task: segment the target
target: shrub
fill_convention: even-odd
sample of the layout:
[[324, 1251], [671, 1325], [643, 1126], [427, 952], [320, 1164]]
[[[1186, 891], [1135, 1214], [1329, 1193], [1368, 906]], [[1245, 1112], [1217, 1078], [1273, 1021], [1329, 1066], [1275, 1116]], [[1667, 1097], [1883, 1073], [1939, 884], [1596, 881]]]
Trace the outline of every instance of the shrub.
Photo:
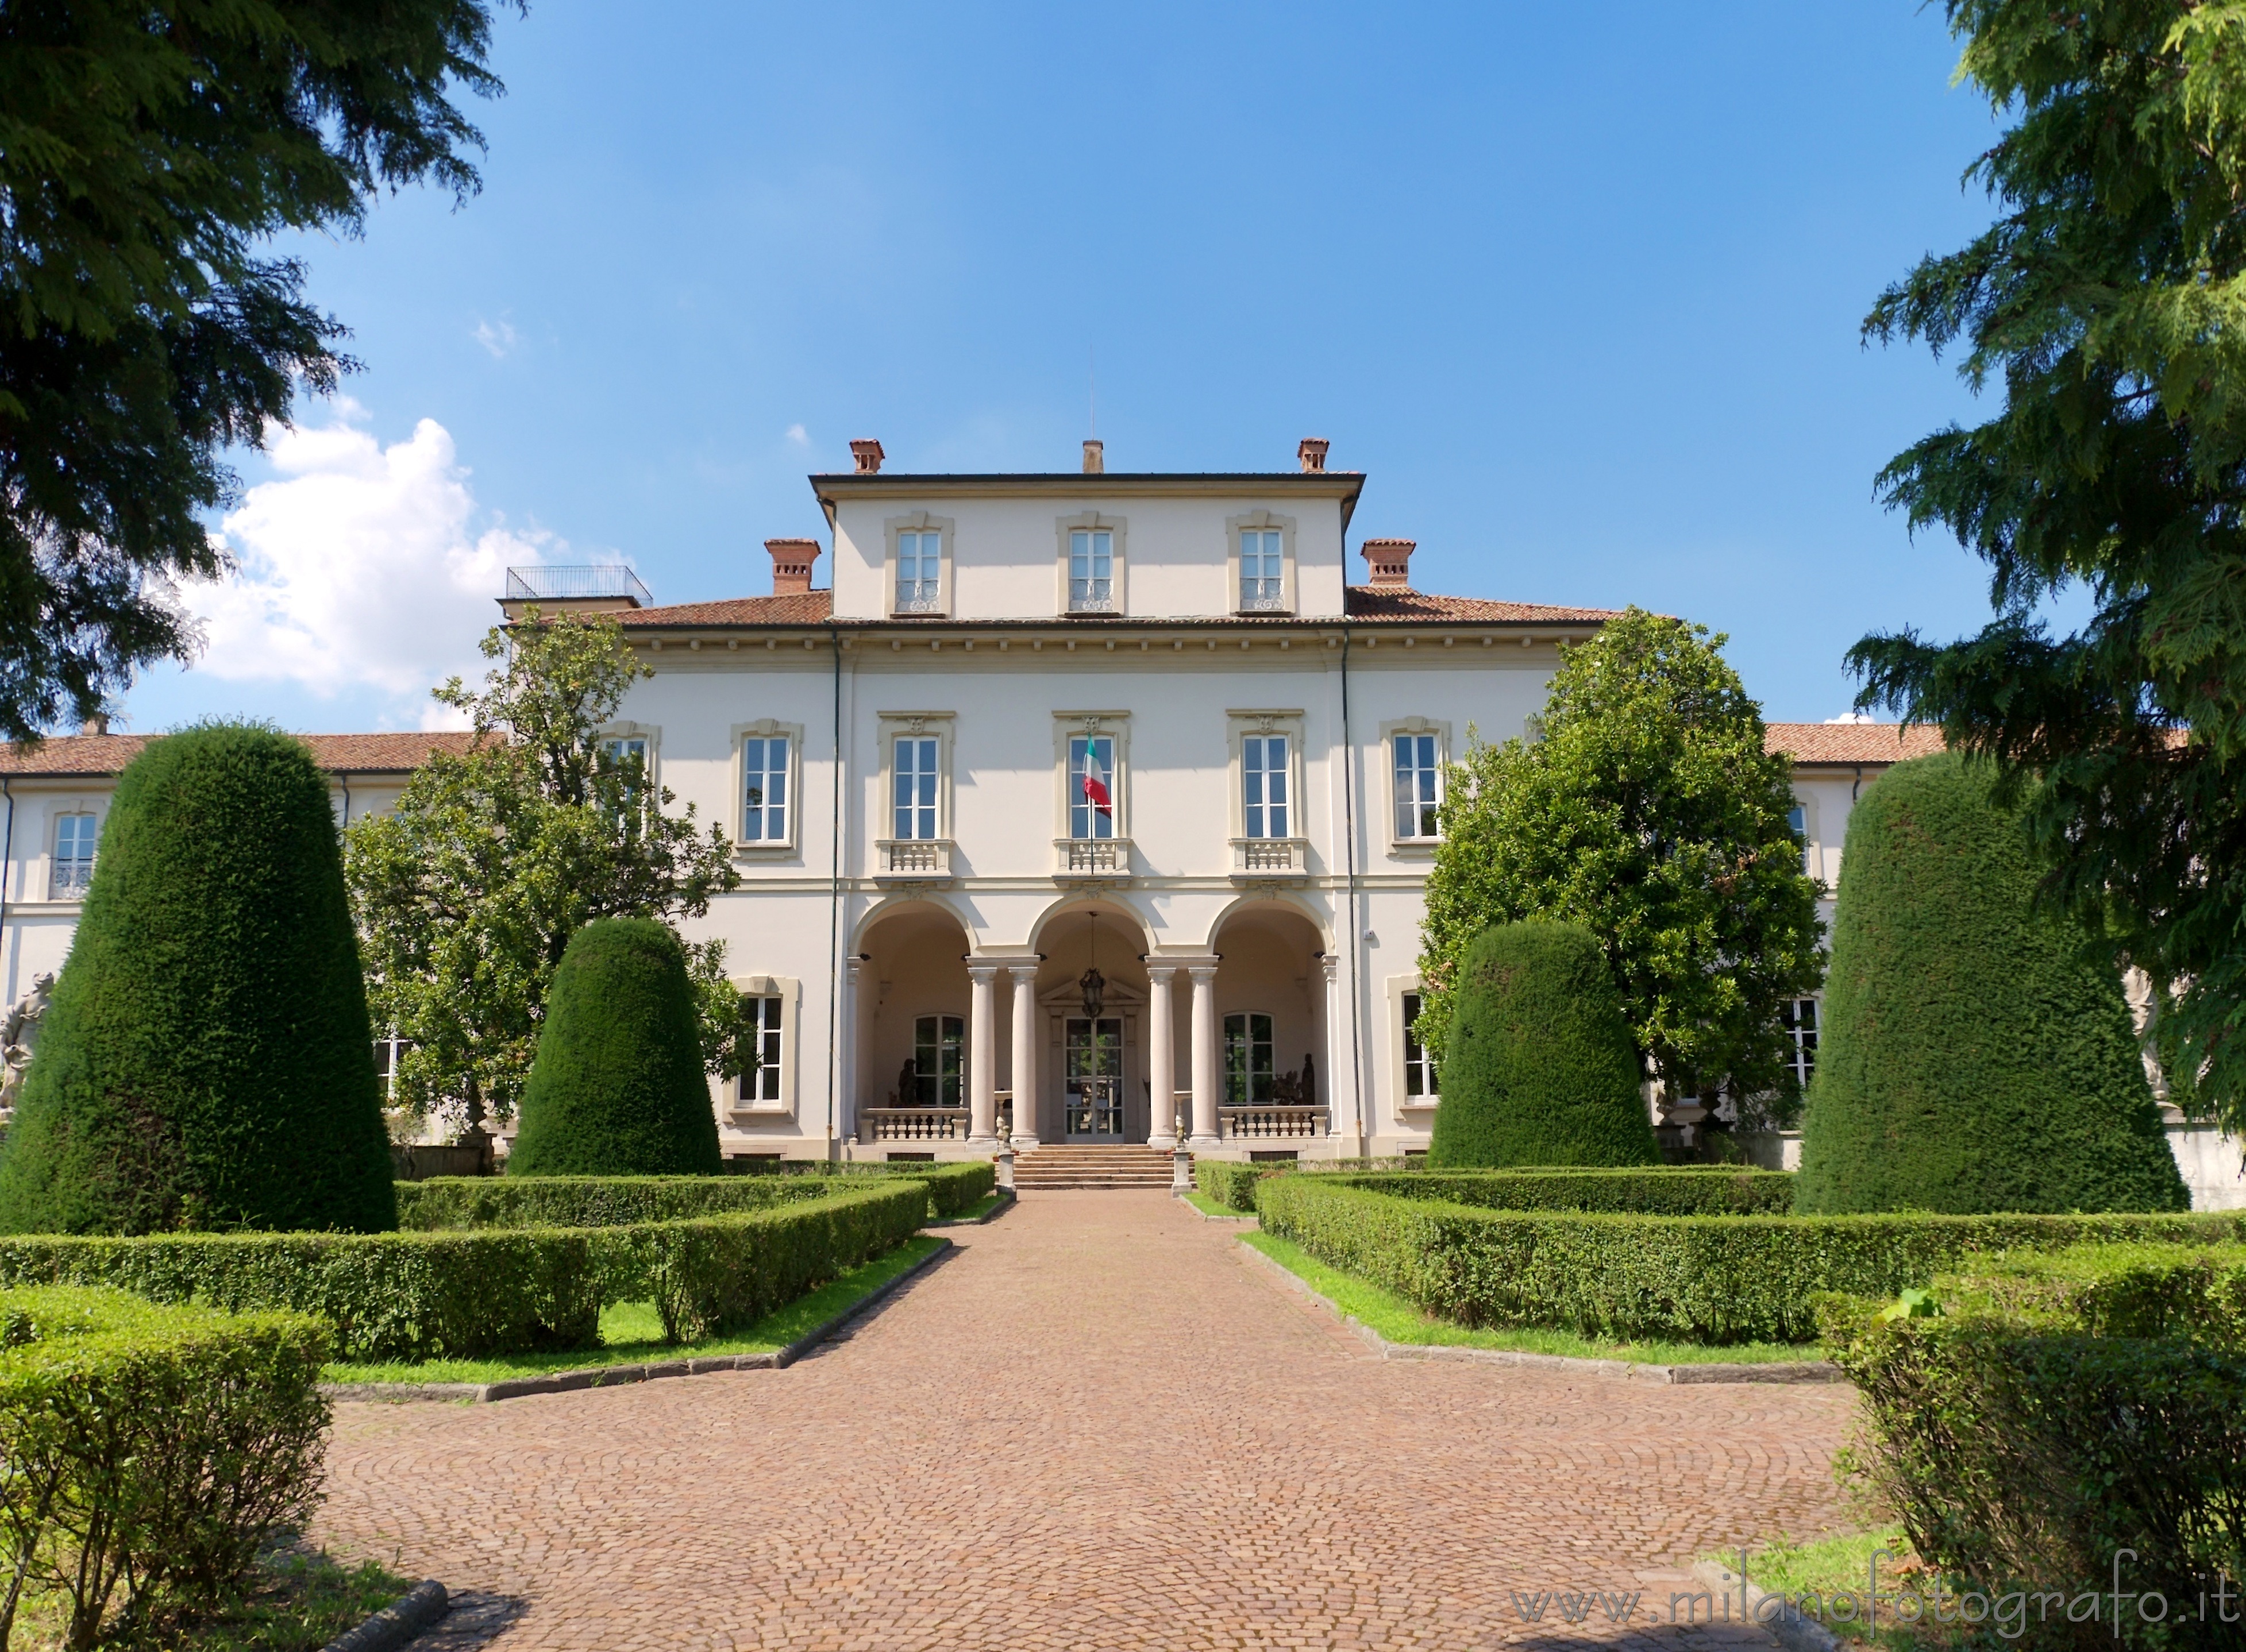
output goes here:
[[400, 1227], [423, 1231], [542, 1227], [594, 1227], [712, 1215], [824, 1197], [856, 1184], [908, 1179], [928, 1186], [930, 1219], [941, 1220], [959, 1214], [986, 1198], [995, 1185], [995, 1166], [988, 1159], [913, 1166], [909, 1175], [876, 1167], [747, 1177], [625, 1177], [436, 1178], [397, 1186]]
[[1578, 1166], [1658, 1164], [1660, 1157], [1641, 1091], [1637, 1054], [1598, 940], [1588, 930], [1572, 924], [1524, 921], [1485, 930], [1468, 948], [1453, 985], [1452, 1021], [1442, 1070], [1443, 1105], [1437, 1110], [1428, 1160], [1431, 1168], [1545, 1164]]
[[1500, 1210], [1595, 1212], [1663, 1215], [1785, 1214], [1792, 1209], [1793, 1177], [1787, 1173], [1715, 1166], [1471, 1173], [1418, 1172], [1353, 1176], [1350, 1184], [1370, 1191]]
[[1503, 1211], [1402, 1196], [1358, 1184], [1396, 1179], [1281, 1176], [1259, 1183], [1256, 1199], [1264, 1230], [1292, 1240], [1325, 1262], [1396, 1291], [1431, 1313], [1469, 1325], [1538, 1325], [1571, 1329], [1585, 1335], [1725, 1343], [1761, 1340], [1800, 1343], [1815, 1334], [1814, 1296], [1832, 1290], [1883, 1296], [1927, 1282], [1970, 1253], [2005, 1249], [2056, 1250], [2090, 1240], [2234, 1243], [2246, 1229], [2243, 1215], [1872, 1215], [1821, 1218], [1759, 1215], [1659, 1216], [1553, 1211]]
[[378, 1231], [394, 1224], [390, 1167], [357, 944], [347, 905], [327, 784], [302, 743], [269, 730], [213, 724], [156, 740], [120, 776], [101, 841], [99, 860], [0, 1162], [0, 1231], [138, 1233], [189, 1227]]
[[[608, 1302], [655, 1300], [684, 1325], [706, 1315], [703, 1304], [767, 1300], [811, 1273], [829, 1278], [909, 1238], [926, 1218], [927, 1185], [911, 1180], [870, 1179], [867, 1186], [829, 1185], [828, 1197], [698, 1219], [587, 1228], [531, 1227], [377, 1234], [192, 1234], [113, 1238], [37, 1236], [0, 1239], [0, 1284], [111, 1284], [160, 1302], [196, 1302], [223, 1309], [286, 1308], [314, 1315], [333, 1329], [338, 1358], [357, 1361], [415, 1361], [595, 1347], [601, 1309]], [[711, 1281], [726, 1267], [759, 1275], [719, 1288]]]
[[1210, 1200], [1227, 1207], [1252, 1214], [1256, 1211], [1255, 1189], [1258, 1181], [1269, 1175], [1281, 1173], [1292, 1167], [1197, 1158], [1193, 1165], [1196, 1190]]
[[2018, 820], [1992, 800], [1991, 771], [1950, 753], [1895, 765], [1868, 790], [1849, 820], [1817, 1065], [1805, 1111], [1800, 1208], [1819, 1213], [1901, 1209], [1967, 1212], [2183, 1210], [2189, 1200], [2161, 1126], [2117, 975], [2084, 962], [2073, 936], [2031, 912], [2037, 874]]
[[654, 919], [610, 918], [588, 923], [573, 936], [556, 971], [521, 1105], [519, 1131], [507, 1168], [510, 1175], [716, 1175], [724, 1170], [715, 1117], [703, 1062], [696, 1002], [684, 948], [668, 926]]
[[[160, 1307], [117, 1291], [59, 1288], [0, 1292], [0, 1525], [30, 1583], [71, 1598], [70, 1645], [92, 1646], [120, 1582], [127, 1617], [153, 1589], [207, 1600], [239, 1584], [269, 1534], [306, 1519], [316, 1500], [329, 1412], [316, 1386], [330, 1335], [316, 1320], [296, 1314], [228, 1315], [191, 1307]], [[16, 1602], [11, 1593], [0, 1614], [0, 1646], [6, 1645]]]
[[940, 1220], [963, 1215], [992, 1193], [996, 1187], [996, 1163], [989, 1159], [935, 1163], [917, 1163], [900, 1166], [818, 1166], [813, 1173], [846, 1183], [862, 1178], [900, 1178], [922, 1182], [929, 1192], [929, 1215]]
[[[1930, 1563], [1997, 1600], [2014, 1600], [2031, 1646], [2246, 1647], [2246, 1627], [2206, 1605], [2215, 1576], [2246, 1577], [2246, 1370], [2235, 1312], [2217, 1316], [2218, 1336], [2206, 1338], [2193, 1315], [2156, 1310], [2144, 1322], [2159, 1335], [2106, 1335], [2069, 1309], [2066, 1283], [2087, 1288], [2079, 1303], [2147, 1307], [2146, 1286], [2161, 1278], [2171, 1305], [2212, 1279], [2237, 1280], [2234, 1260], [2201, 1255], [2161, 1263], [2139, 1247], [2132, 1256], [2100, 1259], [2073, 1252], [2041, 1264], [2002, 1258], [1993, 1277], [1936, 1286], [1945, 1311], [1933, 1317], [1886, 1319], [1877, 1302], [1835, 1295], [1819, 1303], [1829, 1350], [1860, 1390], [1866, 1434], [1852, 1464]], [[2047, 1601], [2113, 1587], [2117, 1566], [2126, 1591], [2164, 1596], [2165, 1614], [2132, 1609], [2091, 1622], [2053, 1622]], [[2008, 1274], [2028, 1280], [2038, 1306], [2021, 1313], [1978, 1300]]]

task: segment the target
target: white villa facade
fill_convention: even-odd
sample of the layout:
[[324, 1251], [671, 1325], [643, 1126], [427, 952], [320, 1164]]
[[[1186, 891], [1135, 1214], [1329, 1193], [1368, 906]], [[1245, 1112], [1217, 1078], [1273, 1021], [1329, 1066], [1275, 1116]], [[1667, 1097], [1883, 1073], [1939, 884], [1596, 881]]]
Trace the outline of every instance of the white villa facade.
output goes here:
[[[1365, 583], [1348, 583], [1348, 535], [1365, 478], [1324, 468], [1325, 443], [1306, 439], [1293, 470], [1239, 474], [1106, 473], [1093, 443], [1079, 472], [991, 476], [886, 473], [878, 442], [854, 443], [857, 470], [809, 479], [832, 532], [832, 587], [813, 588], [818, 541], [772, 540], [772, 595], [679, 606], [641, 607], [636, 581], [566, 582], [552, 569], [511, 574], [507, 607], [613, 611], [652, 677], [636, 685], [609, 736], [642, 755], [655, 781], [732, 834], [742, 885], [689, 930], [725, 938], [736, 982], [766, 1024], [756, 1066], [711, 1091], [725, 1152], [738, 1159], [956, 1158], [1057, 1143], [1170, 1144], [1223, 1156], [1309, 1159], [1411, 1153], [1428, 1145], [1437, 1100], [1433, 1068], [1412, 1037], [1419, 935], [1442, 768], [1468, 740], [1516, 737], [1542, 705], [1561, 645], [1589, 638], [1611, 612], [1431, 595], [1412, 588], [1409, 540], [1364, 539]], [[0, 846], [0, 987], [11, 1004], [62, 961], [110, 784], [140, 741], [92, 732], [0, 758], [7, 826]], [[1889, 763], [1937, 747], [1933, 731], [1848, 724], [1771, 725], [1771, 744], [1793, 755], [1808, 871], [1835, 887], [1848, 814], [1861, 787]], [[310, 737], [350, 819], [385, 806], [442, 735]], [[2196, 1203], [2246, 1204], [2235, 1145], [2172, 1126]], [[1815, 1004], [1795, 1013], [1801, 1076], [1815, 1058]]]

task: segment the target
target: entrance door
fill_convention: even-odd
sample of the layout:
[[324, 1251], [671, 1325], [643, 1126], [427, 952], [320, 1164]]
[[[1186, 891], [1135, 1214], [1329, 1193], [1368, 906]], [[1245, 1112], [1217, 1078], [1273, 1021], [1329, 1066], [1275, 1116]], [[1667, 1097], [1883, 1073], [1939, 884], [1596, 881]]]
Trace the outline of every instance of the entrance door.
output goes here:
[[1065, 1022], [1065, 1098], [1068, 1141], [1123, 1141], [1123, 1023], [1120, 1018], [1069, 1017]]

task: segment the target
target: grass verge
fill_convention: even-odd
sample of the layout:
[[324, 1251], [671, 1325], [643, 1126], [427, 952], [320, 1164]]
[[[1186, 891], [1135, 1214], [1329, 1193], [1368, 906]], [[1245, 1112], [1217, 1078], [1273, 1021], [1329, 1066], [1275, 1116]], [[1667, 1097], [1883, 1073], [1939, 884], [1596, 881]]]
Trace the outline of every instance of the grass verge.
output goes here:
[[1486, 1329], [1464, 1327], [1427, 1315], [1406, 1299], [1364, 1280], [1329, 1267], [1289, 1240], [1258, 1231], [1241, 1234], [1241, 1240], [1286, 1268], [1336, 1306], [1393, 1343], [1416, 1345], [1453, 1346], [1657, 1364], [1795, 1363], [1818, 1358], [1814, 1347], [1759, 1343], [1719, 1346], [1655, 1341], [1615, 1342], [1587, 1337], [1565, 1329], [1535, 1328]]
[[[415, 1583], [371, 1562], [348, 1567], [323, 1552], [289, 1551], [262, 1559], [248, 1591], [237, 1601], [194, 1609], [161, 1601], [138, 1626], [112, 1628], [99, 1644], [119, 1652], [316, 1652], [409, 1592]], [[69, 1620], [66, 1595], [27, 1595], [20, 1608], [10, 1644], [24, 1652], [44, 1652], [63, 1647]]]
[[561, 1371], [682, 1358], [772, 1352], [792, 1343], [877, 1290], [945, 1244], [945, 1240], [922, 1235], [779, 1309], [741, 1333], [687, 1346], [665, 1343], [655, 1306], [650, 1302], [610, 1305], [601, 1315], [601, 1347], [559, 1353], [513, 1355], [489, 1360], [441, 1360], [414, 1363], [330, 1363], [323, 1373], [327, 1381], [344, 1383], [488, 1383]]
[[[1755, 1587], [1798, 1600], [1808, 1594], [1828, 1608], [1817, 1618], [1845, 1644], [1887, 1649], [1893, 1652], [1936, 1652], [1965, 1644], [1964, 1626], [1934, 1624], [1936, 1582], [1900, 1531], [1888, 1530], [1845, 1534], [1798, 1546], [1779, 1538], [1747, 1552], [1747, 1577]], [[1870, 1592], [1872, 1555], [1884, 1549], [1878, 1573], [1881, 1620], [1875, 1624], [1855, 1620], [1863, 1614], [1854, 1605]], [[1916, 1594], [1923, 1604], [1920, 1627], [1905, 1627], [1892, 1621], [1896, 1594]], [[1702, 1558], [1736, 1572], [1741, 1557], [1735, 1552]], [[1835, 1594], [1850, 1596], [1849, 1615], [1837, 1615], [1828, 1608]], [[1953, 1603], [1958, 1596], [1951, 1590], [1946, 1599]]]
[[957, 1216], [947, 1220], [953, 1222], [975, 1222], [990, 1214], [1007, 1200], [1007, 1195], [995, 1191]]
[[1254, 1222], [1256, 1219], [1253, 1213], [1245, 1213], [1235, 1210], [1194, 1190], [1183, 1194], [1184, 1200], [1206, 1216]]

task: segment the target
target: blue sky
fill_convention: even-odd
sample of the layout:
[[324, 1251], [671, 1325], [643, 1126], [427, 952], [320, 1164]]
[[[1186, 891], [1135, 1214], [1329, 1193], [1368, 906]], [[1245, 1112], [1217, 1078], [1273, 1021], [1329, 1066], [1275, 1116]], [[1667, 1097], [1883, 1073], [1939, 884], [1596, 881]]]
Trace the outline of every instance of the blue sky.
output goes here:
[[249, 495], [226, 528], [248, 577], [195, 597], [212, 641], [195, 669], [153, 671], [126, 701], [133, 728], [241, 711], [310, 731], [417, 725], [434, 675], [467, 669], [509, 560], [631, 561], [663, 602], [767, 590], [766, 537], [825, 534], [804, 473], [847, 466], [849, 438], [879, 436], [895, 470], [1070, 469], [1086, 429], [1087, 358], [1097, 362], [1098, 428], [1113, 469], [1286, 469], [1302, 435], [1330, 437], [1333, 466], [1368, 472], [1357, 536], [1416, 538], [1415, 584], [1456, 595], [1666, 609], [1731, 634], [1730, 656], [1774, 719], [1834, 717], [1853, 697], [1840, 655], [1865, 629], [1907, 622], [1949, 636], [1985, 614], [1982, 570], [1945, 537], [1911, 539], [1872, 498], [1877, 467], [1916, 436], [1973, 410], [1949, 369], [1917, 349], [1864, 350], [1858, 324], [1882, 285], [1985, 224], [1990, 205], [1958, 175], [1997, 131], [1979, 99], [1949, 84], [1957, 53], [1938, 15], [1906, 3], [1548, 6], [611, 6], [543, 0], [494, 24], [507, 98], [472, 110], [489, 140], [484, 193], [462, 208], [425, 191], [384, 200], [357, 241], [306, 241], [314, 296], [353, 328], [347, 404], [306, 406], [295, 430], [241, 466]]

